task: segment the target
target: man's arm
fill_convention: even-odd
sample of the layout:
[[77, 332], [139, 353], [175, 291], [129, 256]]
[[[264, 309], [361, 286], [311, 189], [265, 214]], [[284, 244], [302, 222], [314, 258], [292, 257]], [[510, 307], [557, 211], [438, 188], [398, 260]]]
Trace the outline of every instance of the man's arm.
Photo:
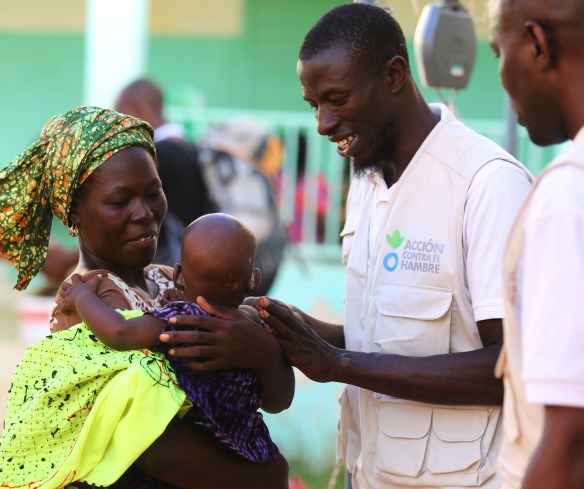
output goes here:
[[341, 370], [346, 380], [341, 380], [382, 394], [422, 402], [450, 405], [501, 405], [503, 400], [503, 383], [494, 377], [494, 369], [502, 344], [502, 321], [497, 319], [478, 322], [478, 327], [484, 347], [473, 351], [421, 357], [412, 357], [379, 353], [358, 353], [354, 356], [347, 352], [347, 357], [341, 360]]
[[584, 408], [552, 406], [545, 406], [545, 426], [540, 443], [530, 462], [523, 484], [523, 489], [580, 489], [584, 487]]
[[259, 303], [265, 308], [259, 314], [273, 329], [286, 356], [292, 365], [298, 368], [311, 379], [320, 382], [339, 382], [349, 384], [390, 396], [424, 402], [451, 405], [502, 405], [503, 389], [501, 381], [494, 377], [494, 368], [502, 343], [502, 321], [498, 318], [477, 323], [484, 347], [473, 351], [421, 357], [411, 357], [382, 353], [368, 353], [343, 350], [323, 340], [312, 328], [302, 321], [290, 310], [263, 297]]

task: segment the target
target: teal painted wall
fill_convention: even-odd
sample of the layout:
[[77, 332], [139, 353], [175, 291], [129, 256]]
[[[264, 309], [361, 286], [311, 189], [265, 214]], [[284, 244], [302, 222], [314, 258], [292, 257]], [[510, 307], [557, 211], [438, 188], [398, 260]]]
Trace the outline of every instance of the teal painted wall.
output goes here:
[[[318, 13], [304, 23], [285, 13], [278, 15], [275, 7], [250, 12], [249, 27], [243, 39], [209, 39], [178, 37], [153, 37], [150, 41], [147, 74], [157, 79], [167, 89], [170, 99], [178, 99], [197, 89], [206, 96], [208, 106], [309, 111], [302, 98], [295, 71], [297, 52], [303, 36]], [[69, 109], [82, 103], [83, 68], [83, 38], [79, 35], [58, 36], [0, 35], [0, 162], [2, 166], [27, 146], [50, 116]], [[467, 89], [460, 92], [454, 104], [464, 119], [502, 119], [504, 112], [504, 95], [499, 85], [496, 64], [487, 44], [479, 44], [477, 63]], [[438, 100], [435, 90], [420, 88], [429, 101]], [[413, 75], [418, 78], [416, 66], [412, 63]], [[255, 26], [266, 25], [266, 30]], [[295, 30], [296, 36], [287, 35]]]

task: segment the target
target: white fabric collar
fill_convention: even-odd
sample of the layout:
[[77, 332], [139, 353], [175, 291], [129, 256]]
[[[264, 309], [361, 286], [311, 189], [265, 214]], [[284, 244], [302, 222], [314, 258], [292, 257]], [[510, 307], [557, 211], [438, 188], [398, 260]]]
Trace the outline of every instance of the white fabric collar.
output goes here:
[[154, 143], [160, 142], [165, 139], [176, 138], [185, 139], [185, 131], [183, 127], [178, 124], [170, 122], [167, 122], [154, 130], [154, 135], [153, 139]]

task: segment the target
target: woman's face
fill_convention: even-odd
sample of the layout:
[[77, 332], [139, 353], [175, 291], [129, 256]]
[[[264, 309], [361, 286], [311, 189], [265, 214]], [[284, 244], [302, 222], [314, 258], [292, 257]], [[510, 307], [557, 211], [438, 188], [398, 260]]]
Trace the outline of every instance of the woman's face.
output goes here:
[[154, 159], [148, 151], [138, 146], [123, 149], [110, 158], [84, 182], [80, 196], [74, 200], [70, 216], [71, 223], [79, 225], [79, 236], [81, 252], [98, 266], [114, 272], [124, 269], [140, 269], [151, 263], [155, 255], [159, 230], [167, 209], [167, 203], [158, 174]]

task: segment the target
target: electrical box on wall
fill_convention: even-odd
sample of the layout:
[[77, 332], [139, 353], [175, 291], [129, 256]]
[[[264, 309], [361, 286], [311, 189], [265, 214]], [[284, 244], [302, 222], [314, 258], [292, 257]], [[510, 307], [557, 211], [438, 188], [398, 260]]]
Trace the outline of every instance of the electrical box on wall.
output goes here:
[[469, 14], [457, 0], [444, 0], [438, 3], [429, 4], [424, 7], [416, 27], [414, 38], [414, 47], [417, 65], [420, 73], [422, 83], [428, 87], [458, 89], [465, 88], [469, 80], [476, 56], [476, 37], [473, 23]]

